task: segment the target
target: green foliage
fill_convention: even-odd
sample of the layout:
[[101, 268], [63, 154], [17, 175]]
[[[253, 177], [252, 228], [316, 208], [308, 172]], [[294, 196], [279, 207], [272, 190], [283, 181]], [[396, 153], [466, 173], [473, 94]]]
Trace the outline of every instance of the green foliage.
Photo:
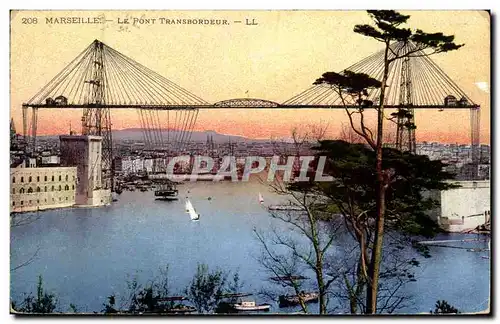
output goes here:
[[376, 88], [381, 88], [381, 82], [363, 73], [358, 73], [347, 70], [342, 73], [328, 72], [323, 73], [322, 77], [317, 79], [313, 84], [324, 84], [336, 86], [340, 88], [341, 90], [351, 94], [356, 94], [365, 93], [367, 89]]
[[[388, 44], [393, 41], [413, 42], [416, 46], [417, 50], [432, 49], [434, 53], [446, 52], [459, 49], [464, 44], [455, 44], [453, 35], [447, 36], [442, 33], [427, 33], [417, 29], [414, 33], [408, 28], [399, 27], [400, 25], [406, 23], [410, 16], [401, 14], [393, 10], [367, 10], [375, 25], [375, 27], [367, 24], [359, 25], [354, 26], [354, 32], [377, 40]], [[412, 51], [406, 55], [411, 55], [417, 51]], [[399, 57], [394, 57], [390, 60], [392, 61]]]
[[[437, 224], [428, 217], [426, 212], [438, 206], [438, 202], [430, 197], [426, 197], [424, 193], [433, 190], [446, 190], [457, 186], [445, 181], [453, 178], [451, 174], [443, 171], [444, 164], [439, 161], [431, 161], [427, 156], [415, 155], [401, 152], [391, 148], [383, 148], [383, 167], [390, 179], [391, 183], [386, 193], [387, 210], [386, 225], [397, 231], [413, 235], [432, 236], [439, 230]], [[327, 156], [327, 161], [324, 173], [334, 177], [334, 181], [314, 184], [319, 191], [329, 197], [339, 210], [348, 212], [348, 200], [357, 208], [353, 211], [358, 214], [365, 210], [369, 218], [375, 218], [376, 185], [375, 152], [363, 144], [354, 144], [343, 141], [322, 141], [316, 149], [319, 156]]]
[[115, 295], [111, 295], [107, 297], [108, 301], [106, 304], [103, 304], [104, 308], [102, 311], [103, 312], [107, 314], [117, 313], [118, 312], [115, 307], [116, 306], [116, 302]]
[[76, 305], [71, 303], [70, 303], [69, 307], [72, 312], [74, 313], [78, 313], [78, 310]]
[[232, 281], [227, 284], [229, 293], [237, 293], [241, 292], [241, 291], [243, 284], [240, 280], [238, 271], [237, 273], [236, 271], [233, 276]]
[[459, 313], [459, 310], [456, 308], [448, 304], [448, 302], [444, 300], [438, 300], [435, 305], [435, 309], [433, 313], [436, 314], [455, 314]]
[[128, 285], [130, 293], [128, 308], [128, 311], [134, 313], [159, 313], [167, 311], [171, 309], [175, 306], [175, 302], [166, 300], [169, 296], [168, 267], [161, 269], [161, 273], [160, 276], [155, 278], [143, 286], [139, 284], [136, 277], [129, 281]]
[[196, 273], [190, 284], [186, 289], [185, 292], [189, 300], [195, 307], [199, 313], [208, 313], [213, 312], [220, 300], [220, 296], [223, 294], [226, 287], [226, 274], [219, 270], [209, 271], [207, 264], [198, 264]]
[[50, 294], [44, 291], [43, 287], [43, 283], [42, 276], [39, 276], [38, 280], [36, 297], [33, 297], [31, 294], [24, 299], [22, 303], [18, 306], [12, 303], [12, 308], [18, 312], [27, 313], [52, 313], [55, 311], [57, 304], [56, 298], [54, 294]]
[[165, 308], [160, 301], [162, 297], [156, 289], [154, 289], [152, 285], [151, 285], [144, 288], [137, 293], [133, 298], [132, 303], [128, 311], [135, 312], [160, 312], [165, 310]]

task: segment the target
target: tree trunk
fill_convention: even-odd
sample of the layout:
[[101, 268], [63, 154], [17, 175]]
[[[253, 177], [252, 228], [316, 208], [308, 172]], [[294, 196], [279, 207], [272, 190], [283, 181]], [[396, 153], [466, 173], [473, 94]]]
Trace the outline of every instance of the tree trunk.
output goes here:
[[377, 186], [376, 215], [376, 228], [374, 240], [374, 246], [372, 250], [372, 255], [369, 270], [369, 279], [367, 293], [367, 303], [366, 314], [372, 314], [376, 313], [379, 275], [382, 255], [382, 247], [384, 230], [385, 210], [385, 188], [384, 171], [382, 166], [383, 154], [383, 132], [384, 110], [385, 89], [387, 81], [389, 64], [388, 60], [389, 42], [386, 42], [384, 61], [384, 72], [382, 81], [379, 106], [377, 118], [378, 119], [377, 128], [376, 163]]
[[316, 279], [318, 287], [319, 293], [319, 314], [326, 314], [326, 303], [325, 294], [326, 296], [325, 285], [323, 275], [323, 253], [320, 246], [319, 239], [320, 241], [319, 235], [316, 229], [316, 218], [309, 209], [307, 211], [308, 217], [311, 228], [311, 234], [313, 246], [315, 253], [316, 257], [315, 268]]
[[317, 269], [316, 273], [319, 291], [319, 313], [321, 314], [325, 314], [327, 313], [326, 308], [326, 300], [325, 296], [326, 294], [323, 275], [322, 270], [323, 269], [322, 258], [324, 256], [320, 255], [322, 256], [318, 259], [317, 265]]

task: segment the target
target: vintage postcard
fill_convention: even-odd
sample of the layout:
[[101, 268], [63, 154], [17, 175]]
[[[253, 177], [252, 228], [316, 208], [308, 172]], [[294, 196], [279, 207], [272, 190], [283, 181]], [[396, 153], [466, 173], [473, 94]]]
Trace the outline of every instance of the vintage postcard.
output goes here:
[[116, 11], [10, 10], [10, 309], [12, 314], [70, 314], [188, 316], [207, 314], [257, 315], [490, 314], [491, 283], [490, 114], [490, 12], [486, 11], [406, 11], [384, 10], [354, 11], [261, 10], [245, 11]]

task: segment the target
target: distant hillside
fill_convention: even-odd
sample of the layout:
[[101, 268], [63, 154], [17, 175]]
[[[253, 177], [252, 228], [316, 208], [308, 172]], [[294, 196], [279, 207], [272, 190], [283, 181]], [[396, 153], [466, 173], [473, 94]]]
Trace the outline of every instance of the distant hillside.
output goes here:
[[[235, 136], [217, 133], [216, 131], [210, 130], [204, 131], [192, 131], [190, 140], [194, 142], [204, 142], [207, 140], [207, 136], [212, 136], [214, 143], [227, 143], [229, 139], [233, 142], [251, 142], [268, 141], [248, 138], [240, 136]], [[139, 128], [127, 128], [129, 129], [117, 130], [112, 132], [113, 139], [120, 140], [135, 140], [139, 141], [143, 140], [143, 130]], [[169, 132], [166, 130], [162, 130], [163, 139], [167, 139], [167, 135], [174, 138], [180, 134], [180, 132], [171, 130]]]
[[[208, 130], [204, 131], [193, 131], [191, 134], [191, 142], [204, 142], [207, 140], [207, 136], [212, 136], [214, 143], [227, 143], [230, 137], [232, 142], [259, 142], [270, 141], [267, 139], [257, 139], [247, 138], [242, 136], [238, 136], [222, 134], [216, 132], [212, 130]], [[113, 140], [127, 140], [142, 141], [144, 138], [144, 134], [142, 128], [130, 128], [126, 129], [118, 130], [113, 130], [112, 133]], [[50, 140], [58, 140], [59, 135], [38, 135], [39, 138]], [[171, 138], [175, 138], [175, 136], [179, 136], [180, 132], [171, 130], [169, 135]], [[163, 138], [166, 139], [168, 134], [167, 129], [162, 130]]]

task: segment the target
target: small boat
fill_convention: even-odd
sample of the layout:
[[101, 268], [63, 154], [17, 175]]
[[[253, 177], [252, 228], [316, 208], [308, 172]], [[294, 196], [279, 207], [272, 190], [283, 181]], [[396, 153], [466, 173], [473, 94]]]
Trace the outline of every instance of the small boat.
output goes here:
[[158, 298], [157, 300], [161, 302], [168, 301], [182, 301], [187, 300], [187, 298], [183, 296], [169, 296], [171, 297]]
[[264, 199], [260, 192], [259, 193], [259, 203], [262, 204], [264, 203]]
[[167, 183], [160, 185], [159, 186], [157, 190], [155, 190], [155, 195], [156, 199], [169, 200], [177, 200], [178, 198], [178, 191], [176, 188], [175, 183], [171, 182], [167, 182]]
[[312, 292], [308, 293], [304, 292], [301, 292], [297, 295], [283, 295], [279, 296], [279, 307], [286, 307], [299, 305], [301, 300], [305, 303], [313, 302], [317, 302], [320, 294]]
[[181, 314], [195, 312], [196, 310], [196, 308], [191, 306], [181, 305], [177, 305], [179, 306], [174, 306], [174, 307], [167, 310], [166, 313], [173, 314]]
[[197, 213], [192, 204], [188, 199], [185, 204], [186, 212], [189, 213], [190, 217], [192, 221], [198, 221], [200, 217], [200, 214]]
[[269, 311], [271, 305], [269, 304], [262, 304], [258, 305], [253, 301], [242, 301], [239, 303], [232, 304], [232, 306], [235, 310], [240, 311]]
[[253, 295], [252, 293], [226, 293], [224, 294], [216, 295], [217, 298], [236, 298], [247, 297]]
[[303, 211], [305, 210], [303, 207], [294, 205], [275, 205], [271, 206], [268, 206], [269, 210], [280, 211]]
[[270, 280], [275, 281], [285, 281], [300, 280], [304, 280], [309, 278], [302, 276], [284, 276], [282, 277], [271, 277]]

